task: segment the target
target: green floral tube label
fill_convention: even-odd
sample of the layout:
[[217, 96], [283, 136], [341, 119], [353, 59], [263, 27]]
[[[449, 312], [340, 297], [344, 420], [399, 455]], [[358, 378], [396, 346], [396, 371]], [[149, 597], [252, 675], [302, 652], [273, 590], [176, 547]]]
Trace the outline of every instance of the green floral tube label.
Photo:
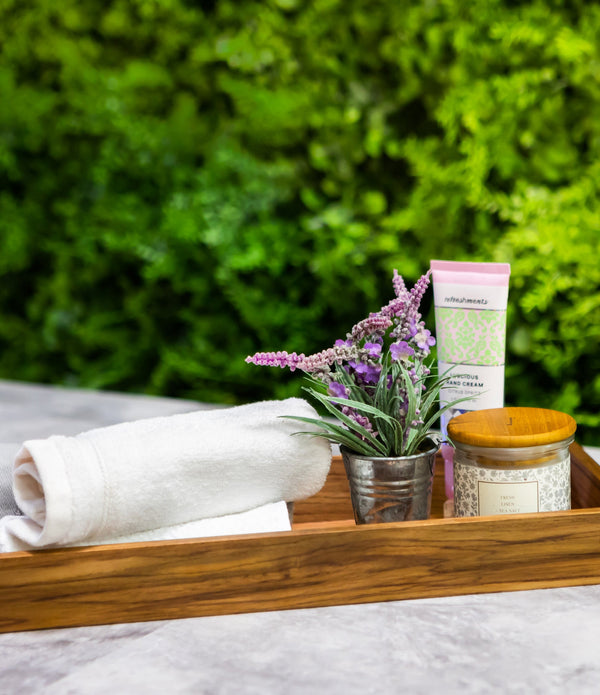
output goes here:
[[496, 311], [461, 308], [439, 307], [436, 311], [436, 324], [437, 332], [443, 334], [444, 340], [438, 345], [438, 360], [459, 364], [486, 365], [504, 365], [506, 322], [506, 311]]
[[441, 416], [441, 427], [443, 434], [447, 433], [447, 424], [453, 416], [470, 411], [504, 406], [504, 369], [505, 357], [506, 313], [508, 297], [508, 286], [445, 282], [441, 281], [434, 285], [435, 313], [439, 375], [445, 374], [449, 369], [452, 377], [440, 393], [440, 405], [459, 399], [468, 398]]

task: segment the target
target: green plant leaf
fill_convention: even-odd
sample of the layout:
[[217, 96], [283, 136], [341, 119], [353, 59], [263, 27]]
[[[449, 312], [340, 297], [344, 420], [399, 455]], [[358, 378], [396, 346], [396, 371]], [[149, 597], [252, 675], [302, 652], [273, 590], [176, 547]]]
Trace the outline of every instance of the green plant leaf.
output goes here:
[[380, 448], [380, 445], [376, 442], [377, 446], [371, 445], [352, 432], [338, 425], [331, 423], [311, 418], [306, 418], [298, 416], [281, 416], [281, 417], [316, 425], [324, 431], [320, 432], [298, 432], [294, 434], [308, 434], [314, 436], [320, 436], [326, 438], [330, 441], [347, 447], [349, 449], [366, 455], [375, 456], [385, 455], [386, 452]]

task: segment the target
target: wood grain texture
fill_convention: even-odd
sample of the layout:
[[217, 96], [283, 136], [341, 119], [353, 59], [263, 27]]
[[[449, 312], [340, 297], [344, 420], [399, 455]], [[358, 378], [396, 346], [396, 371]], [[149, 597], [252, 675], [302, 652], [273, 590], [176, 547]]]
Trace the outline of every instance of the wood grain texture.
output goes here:
[[570, 447], [572, 466], [571, 484], [572, 502], [572, 509], [582, 509], [600, 507], [600, 467], [597, 462], [587, 455], [581, 446], [575, 442]]
[[295, 502], [293, 517], [294, 524], [346, 520], [354, 520], [353, 512], [348, 481], [341, 457], [334, 457], [324, 486], [317, 494], [307, 499]]
[[573, 436], [576, 430], [576, 422], [570, 415], [554, 410], [531, 407], [504, 407], [467, 412], [452, 419], [448, 424], [448, 434], [454, 442], [480, 447], [499, 448], [529, 447], [554, 443], [567, 440]]
[[[330, 482], [321, 499], [306, 505], [292, 532], [221, 538], [113, 545], [4, 554], [0, 559], [0, 631], [6, 631], [164, 619], [439, 596], [600, 583], [600, 508], [582, 509], [563, 512], [460, 519], [443, 519], [357, 527], [348, 518], [321, 520], [322, 503], [335, 494], [336, 483]], [[600, 495], [599, 469], [577, 446], [573, 450], [573, 478], [583, 498], [597, 500]], [[333, 479], [342, 485], [338, 459], [332, 469]], [[345, 508], [338, 506], [336, 514], [343, 517]]]

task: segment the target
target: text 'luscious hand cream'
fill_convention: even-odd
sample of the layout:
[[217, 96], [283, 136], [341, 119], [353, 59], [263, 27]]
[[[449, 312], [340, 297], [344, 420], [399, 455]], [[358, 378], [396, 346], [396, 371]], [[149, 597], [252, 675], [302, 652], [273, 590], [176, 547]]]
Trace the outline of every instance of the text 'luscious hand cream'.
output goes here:
[[[502, 407], [504, 403], [504, 378], [506, 326], [510, 265], [502, 263], [465, 262], [432, 260], [431, 265], [434, 295], [438, 366], [440, 376], [449, 371], [456, 376], [448, 381], [440, 393], [440, 407], [453, 400], [466, 399], [442, 415], [441, 422], [442, 435], [446, 436], [448, 422], [456, 415], [470, 411]], [[453, 495], [452, 448], [442, 447], [445, 461], [446, 496], [450, 499]]]

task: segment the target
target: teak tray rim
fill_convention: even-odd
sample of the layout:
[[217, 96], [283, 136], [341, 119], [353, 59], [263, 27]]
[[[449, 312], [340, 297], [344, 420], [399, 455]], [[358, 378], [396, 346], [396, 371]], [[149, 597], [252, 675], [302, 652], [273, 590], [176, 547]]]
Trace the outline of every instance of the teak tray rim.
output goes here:
[[[600, 583], [600, 506], [565, 511], [466, 518], [438, 518], [419, 521], [358, 526], [349, 520], [300, 523], [289, 531], [235, 536], [114, 544], [5, 553], [0, 555], [0, 632], [43, 628], [153, 620], [393, 600]], [[600, 467], [575, 443], [571, 449], [580, 471], [600, 491]]]

